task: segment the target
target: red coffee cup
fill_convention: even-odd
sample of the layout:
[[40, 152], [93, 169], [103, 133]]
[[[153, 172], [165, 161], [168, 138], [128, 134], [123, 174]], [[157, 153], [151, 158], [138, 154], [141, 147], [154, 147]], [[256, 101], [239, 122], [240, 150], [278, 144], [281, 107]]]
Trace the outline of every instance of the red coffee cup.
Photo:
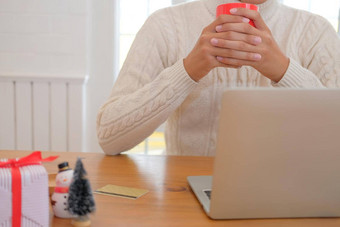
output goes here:
[[[256, 5], [245, 3], [228, 3], [226, 4], [222, 4], [217, 7], [216, 12], [216, 17], [221, 16], [219, 15], [225, 14], [230, 15], [230, 10], [234, 8], [246, 8], [252, 10], [258, 11], [258, 7]], [[256, 26], [252, 20], [248, 23], [254, 27]]]

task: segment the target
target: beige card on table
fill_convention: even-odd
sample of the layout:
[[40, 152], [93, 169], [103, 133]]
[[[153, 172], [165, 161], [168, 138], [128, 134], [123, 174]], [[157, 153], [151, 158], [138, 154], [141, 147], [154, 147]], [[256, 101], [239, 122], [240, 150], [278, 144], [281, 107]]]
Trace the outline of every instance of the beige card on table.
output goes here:
[[93, 193], [99, 194], [113, 196], [123, 197], [125, 198], [136, 199], [140, 197], [148, 192], [149, 191], [145, 189], [141, 189], [135, 188], [113, 185], [110, 184], [98, 189]]

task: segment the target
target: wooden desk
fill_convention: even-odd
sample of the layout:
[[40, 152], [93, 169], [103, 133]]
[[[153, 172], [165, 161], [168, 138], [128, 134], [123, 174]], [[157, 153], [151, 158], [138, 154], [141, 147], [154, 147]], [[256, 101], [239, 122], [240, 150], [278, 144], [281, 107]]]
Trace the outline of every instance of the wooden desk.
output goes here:
[[[255, 220], [232, 220], [218, 221], [209, 219], [205, 214], [202, 208], [192, 192], [187, 182], [186, 177], [190, 175], [208, 175], [212, 174], [213, 162], [213, 158], [207, 157], [150, 156], [136, 155], [104, 156], [104, 154], [84, 153], [69, 153], [43, 152], [43, 158], [52, 155], [61, 155], [55, 162], [43, 164], [49, 173], [57, 172], [57, 164], [63, 161], [68, 161], [73, 168], [77, 157], [84, 157], [83, 162], [94, 190], [109, 184], [148, 189], [150, 192], [136, 200], [94, 194], [97, 208], [96, 212], [91, 216], [92, 226], [97, 227], [123, 226], [227, 226], [237, 227], [240, 226], [255, 227], [282, 226], [306, 226], [310, 227], [314, 226], [321, 227], [340, 226], [340, 218], [306, 219], [277, 219]], [[0, 158], [12, 158], [26, 156], [32, 152], [14, 151], [0, 151]], [[64, 227], [71, 226], [69, 219], [52, 218], [53, 227], [63, 226]]]

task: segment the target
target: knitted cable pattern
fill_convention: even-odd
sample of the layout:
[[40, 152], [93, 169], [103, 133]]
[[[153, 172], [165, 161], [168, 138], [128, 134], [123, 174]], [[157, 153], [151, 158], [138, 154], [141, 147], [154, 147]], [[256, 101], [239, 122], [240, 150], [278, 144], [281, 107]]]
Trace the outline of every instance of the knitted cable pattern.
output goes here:
[[203, 28], [212, 22], [215, 17], [214, 11], [217, 5], [234, 1], [232, 0], [200, 0], [161, 10], [153, 14], [146, 22], [138, 34], [127, 57], [117, 81], [107, 102], [103, 105], [98, 114], [97, 121], [98, 141], [106, 154], [117, 154], [133, 147], [150, 135], [160, 124], [167, 120], [166, 135], [167, 154], [184, 155], [214, 155], [215, 150], [216, 136], [221, 97], [224, 90], [233, 87], [286, 87], [305, 88], [340, 87], [340, 41], [334, 30], [328, 22], [318, 16], [302, 11], [290, 8], [279, 4], [277, 0], [269, 0], [259, 7], [260, 12], [278, 44], [282, 50], [290, 59], [290, 64], [282, 80], [278, 83], [273, 83], [254, 69], [250, 67], [242, 67], [241, 69], [215, 68], [198, 83], [194, 82], [184, 70], [183, 60], [193, 48]]

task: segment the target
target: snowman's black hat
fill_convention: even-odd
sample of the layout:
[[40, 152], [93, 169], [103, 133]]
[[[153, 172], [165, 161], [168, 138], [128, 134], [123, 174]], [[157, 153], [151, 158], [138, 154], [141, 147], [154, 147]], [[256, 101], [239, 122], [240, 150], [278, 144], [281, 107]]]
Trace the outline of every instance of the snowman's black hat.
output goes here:
[[68, 162], [65, 162], [61, 163], [58, 165], [59, 171], [60, 172], [66, 171], [67, 170], [71, 170], [70, 166], [69, 168], [69, 163]]

